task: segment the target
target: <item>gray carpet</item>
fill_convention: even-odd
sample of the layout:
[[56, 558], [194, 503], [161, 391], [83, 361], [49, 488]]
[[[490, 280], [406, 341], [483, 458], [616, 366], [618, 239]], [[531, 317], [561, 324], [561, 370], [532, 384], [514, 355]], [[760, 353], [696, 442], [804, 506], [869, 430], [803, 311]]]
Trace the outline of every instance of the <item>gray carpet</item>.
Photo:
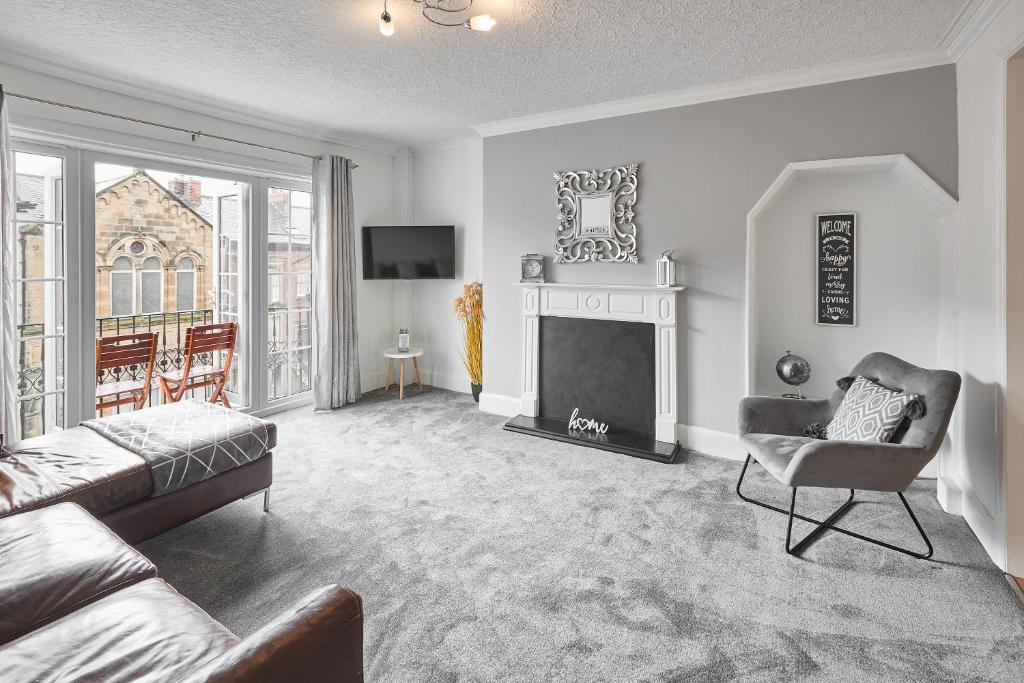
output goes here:
[[[937, 548], [934, 561], [921, 561], [829, 533], [798, 560], [783, 553], [786, 518], [739, 501], [732, 489], [741, 464], [693, 453], [673, 467], [502, 431], [502, 418], [480, 414], [468, 396], [429, 389], [406, 399], [372, 397], [332, 415], [300, 410], [274, 416], [280, 428], [271, 514], [264, 515], [257, 500], [241, 501], [142, 545], [166, 580], [240, 635], [251, 633], [316, 586], [337, 582], [362, 594], [366, 611], [365, 658], [367, 678], [372, 681], [607, 680], [1019, 680], [1024, 662], [1024, 608], [961, 518], [943, 514], [934, 497], [934, 482], [920, 481], [907, 494]], [[896, 497], [865, 494], [866, 503], [853, 508], [845, 523], [898, 542], [918, 540]], [[788, 495], [758, 468], [750, 479], [750, 493], [784, 503]], [[840, 492], [821, 492], [802, 499], [818, 514], [842, 501]]]

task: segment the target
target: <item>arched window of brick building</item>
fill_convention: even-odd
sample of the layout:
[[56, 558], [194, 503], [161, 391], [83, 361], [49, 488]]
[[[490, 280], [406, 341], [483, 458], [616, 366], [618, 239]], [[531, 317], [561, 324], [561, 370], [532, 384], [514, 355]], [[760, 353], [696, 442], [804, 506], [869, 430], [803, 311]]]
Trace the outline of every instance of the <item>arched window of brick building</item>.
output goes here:
[[157, 257], [152, 256], [144, 259], [141, 277], [141, 304], [139, 313], [146, 314], [159, 313], [163, 310], [162, 281], [162, 264]]
[[176, 310], [181, 311], [195, 310], [195, 292], [196, 274], [194, 261], [190, 258], [186, 257], [180, 259], [178, 263], [176, 275]]
[[127, 257], [121, 256], [114, 260], [110, 276], [111, 304], [111, 315], [116, 316], [132, 315], [134, 299], [134, 275], [132, 261]]

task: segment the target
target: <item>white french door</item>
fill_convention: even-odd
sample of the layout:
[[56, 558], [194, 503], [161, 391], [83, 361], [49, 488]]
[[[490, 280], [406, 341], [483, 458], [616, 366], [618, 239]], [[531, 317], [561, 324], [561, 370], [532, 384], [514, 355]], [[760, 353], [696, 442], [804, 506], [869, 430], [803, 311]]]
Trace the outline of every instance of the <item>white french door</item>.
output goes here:
[[[13, 441], [76, 425], [95, 415], [95, 338], [156, 325], [165, 342], [163, 366], [173, 362], [177, 339], [188, 324], [218, 321], [238, 321], [240, 330], [229, 386], [232, 403], [258, 413], [310, 402], [313, 372], [311, 317], [311, 252], [308, 180], [292, 177], [273, 177], [15, 140], [15, 174], [18, 181], [18, 266], [15, 283], [6, 283], [17, 288], [18, 383], [4, 390], [18, 405], [18, 418], [8, 437]], [[121, 230], [108, 229], [123, 216], [96, 216], [121, 203], [126, 211], [141, 205], [145, 194], [131, 197], [131, 182], [148, 182], [166, 203], [193, 191], [178, 208], [202, 216], [193, 222], [210, 231], [201, 244], [173, 244], [169, 235], [134, 224]], [[123, 183], [107, 196], [104, 191]]]
[[[251, 328], [248, 252], [253, 250], [251, 187], [259, 179], [201, 167], [86, 151], [83, 155], [83, 184], [92, 188], [93, 206], [83, 208], [83, 241], [87, 272], [82, 284], [92, 292], [85, 316], [89, 323], [82, 333], [97, 338], [144, 332], [157, 333], [156, 374], [183, 370], [186, 333], [189, 327], [220, 322], [237, 322], [239, 329], [226, 392], [233, 408], [260, 408], [263, 402], [249, 384], [251, 351], [259, 333]], [[222, 351], [198, 362], [224, 368], [228, 358]], [[92, 384], [118, 381], [121, 377], [109, 373], [91, 378]], [[149, 406], [162, 402], [161, 394], [155, 382], [150, 394]], [[137, 380], [144, 376], [143, 368], [127, 368], [127, 378]], [[210, 387], [192, 392], [194, 398], [209, 398]], [[84, 368], [94, 367], [94, 354], [83, 363]], [[120, 288], [114, 278], [124, 281]]]
[[74, 361], [81, 348], [80, 324], [81, 304], [77, 288], [68, 285], [80, 277], [79, 183], [80, 155], [74, 150], [17, 142], [14, 146], [14, 167], [16, 206], [14, 229], [15, 257], [14, 282], [2, 283], [13, 288], [16, 298], [16, 386], [4, 388], [8, 397], [13, 396], [16, 407], [15, 425], [9, 425], [12, 441], [46, 434], [78, 423], [82, 416], [81, 395], [74, 390], [77, 384], [73, 379], [77, 365]]
[[312, 277], [311, 194], [307, 186], [274, 182], [267, 188], [268, 230], [266, 243], [267, 303], [267, 398], [271, 403], [303, 396], [311, 391], [313, 377]]

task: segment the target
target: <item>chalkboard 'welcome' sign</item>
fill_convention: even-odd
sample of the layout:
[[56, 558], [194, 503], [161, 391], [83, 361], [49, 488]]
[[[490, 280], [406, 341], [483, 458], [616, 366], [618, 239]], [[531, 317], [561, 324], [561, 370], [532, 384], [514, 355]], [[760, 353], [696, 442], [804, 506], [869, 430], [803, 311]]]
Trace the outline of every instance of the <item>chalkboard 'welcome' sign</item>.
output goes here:
[[829, 325], [852, 326], [856, 324], [855, 286], [856, 282], [855, 259], [855, 237], [856, 217], [854, 213], [822, 214], [817, 216], [816, 237], [817, 268], [816, 273], [817, 281], [816, 312], [818, 324]]

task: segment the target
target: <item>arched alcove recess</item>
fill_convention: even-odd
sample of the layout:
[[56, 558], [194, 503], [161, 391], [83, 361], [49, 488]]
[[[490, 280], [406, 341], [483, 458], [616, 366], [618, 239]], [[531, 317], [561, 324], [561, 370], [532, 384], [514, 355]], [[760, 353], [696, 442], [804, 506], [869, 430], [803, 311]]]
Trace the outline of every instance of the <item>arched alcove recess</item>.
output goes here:
[[[789, 349], [810, 360], [813, 371], [804, 393], [823, 397], [830, 394], [835, 382], [861, 357], [870, 351], [886, 351], [926, 366], [956, 368], [955, 264], [953, 222], [957, 202], [905, 155], [878, 156], [789, 163], [748, 214], [746, 266], [746, 338], [748, 394], [778, 394], [788, 388], [775, 377], [775, 361]], [[815, 266], [814, 235], [816, 214], [848, 211], [857, 213], [857, 325], [851, 328], [815, 325]]]

